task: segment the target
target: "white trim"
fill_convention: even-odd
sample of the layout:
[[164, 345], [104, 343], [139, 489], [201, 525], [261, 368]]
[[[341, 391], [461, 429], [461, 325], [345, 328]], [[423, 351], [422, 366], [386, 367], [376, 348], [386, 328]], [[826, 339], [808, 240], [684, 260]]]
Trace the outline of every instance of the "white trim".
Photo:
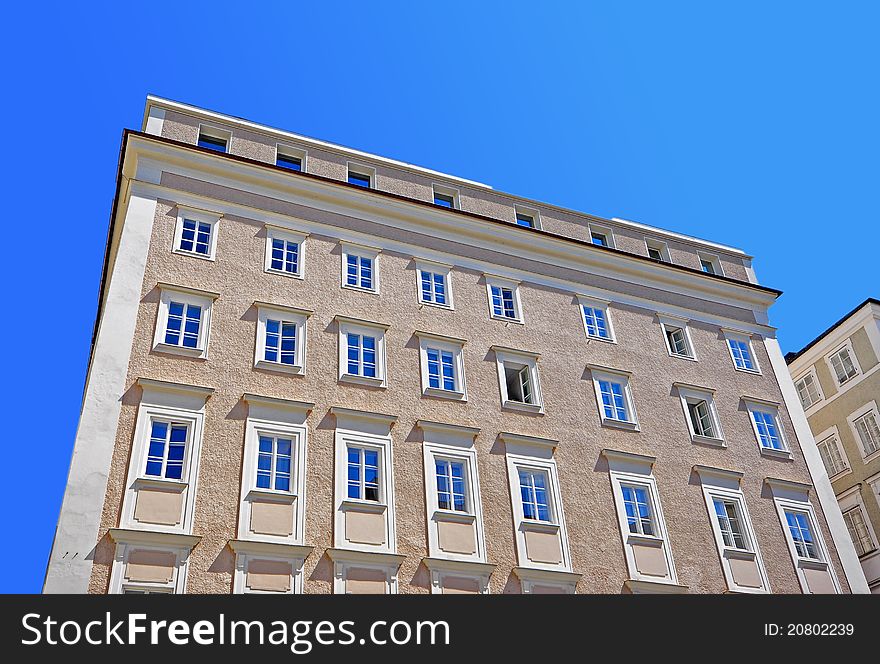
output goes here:
[[[782, 420], [779, 415], [779, 404], [773, 403], [744, 396], [742, 400], [746, 406], [753, 432], [761, 454], [789, 459], [793, 457]], [[778, 449], [764, 446], [761, 439], [755, 415], [757, 412], [772, 416], [782, 449]]]
[[713, 269], [716, 271], [713, 273], [725, 277], [721, 260], [719, 255], [707, 253], [699, 250], [697, 253], [700, 264], [700, 269], [706, 272], [703, 268], [702, 263], [704, 261], [712, 265]]
[[[509, 279], [487, 273], [484, 275], [488, 300], [489, 314], [489, 318], [501, 321], [523, 324], [524, 320], [520, 296], [519, 281]], [[510, 317], [496, 314], [494, 310], [492, 290], [492, 287], [512, 291], [512, 301], [514, 309], [514, 316]]]
[[[843, 469], [833, 475], [829, 475], [829, 478], [832, 482], [852, 472], [851, 465], [842, 443], [839, 431], [837, 425], [832, 426], [814, 436], [816, 447], [833, 439], [835, 446], [844, 465]], [[829, 471], [826, 464], [826, 472]], [[820, 458], [822, 456], [820, 451]]]
[[446, 207], [436, 203], [436, 199], [438, 194], [452, 199], [452, 208], [445, 208], [460, 210], [461, 208], [460, 195], [459, 189], [452, 187], [436, 183], [432, 183], [432, 202], [440, 207]]
[[[721, 330], [725, 338], [725, 344], [735, 370], [741, 372], [762, 375], [761, 369], [754, 348], [752, 334], [748, 332], [740, 330], [735, 330], [722, 327]], [[745, 342], [748, 347], [749, 355], [754, 368], [753, 369], [741, 368], [737, 366], [736, 359], [730, 344], [730, 340]]]
[[772, 370], [780, 387], [786, 409], [792, 422], [795, 438], [799, 444], [816, 492], [824, 517], [829, 529], [849, 586], [852, 593], [870, 593], [867, 582], [841, 514], [837, 500], [815, 444], [809, 424], [801, 406], [795, 387], [778, 343], [776, 339], [766, 339], [765, 344]]
[[370, 183], [368, 189], [377, 189], [378, 187], [376, 179], [376, 168], [365, 164], [351, 161], [347, 161], [345, 182], [347, 183], [351, 174], [359, 175], [368, 178]]
[[[863, 559], [877, 553], [880, 546], [872, 521], [869, 517], [861, 491], [861, 484], [857, 484], [838, 496], [838, 504], [841, 515], [857, 507], [860, 511], [873, 547], [871, 550], [865, 552], [859, 559]], [[849, 538], [849, 531], [847, 526], [847, 535]], [[855, 550], [855, 544], [853, 543], [854, 552]]]
[[815, 412], [821, 408], [826, 398], [816, 372], [815, 365], [810, 365], [807, 370], [799, 375], [797, 378], [793, 378], [798, 397], [800, 398], [800, 391], [797, 384], [808, 378], [810, 378], [818, 396], [817, 400], [805, 406], [801, 398], [801, 402], [805, 412]]
[[[379, 295], [379, 256], [382, 250], [340, 240], [341, 272], [341, 288], [347, 289]], [[360, 261], [358, 261], [357, 285], [352, 285], [347, 283], [347, 264], [349, 255], [355, 256], [361, 259], [369, 259], [371, 262], [371, 270], [372, 274], [371, 285], [369, 288], [361, 286], [361, 268]]]
[[[305, 246], [308, 233], [299, 233], [267, 224], [266, 227], [266, 247], [264, 263], [264, 271], [270, 274], [274, 274], [291, 278], [304, 279], [305, 255]], [[272, 259], [272, 240], [276, 239], [297, 243], [297, 271], [291, 272], [281, 269], [275, 269], [271, 267]]]
[[[673, 384], [677, 388], [687, 428], [692, 442], [726, 447], [723, 430], [714, 399], [714, 391], [704, 388], [700, 388], [679, 383]], [[716, 436], [706, 436], [695, 431], [688, 406], [695, 401], [703, 401], [707, 404], [709, 416]]]
[[[602, 426], [608, 426], [636, 431], [640, 431], [638, 416], [633, 395], [629, 372], [587, 364], [587, 369], [590, 370], [598, 412], [600, 422]], [[627, 420], [622, 420], [606, 417], [600, 385], [600, 380], [622, 384]]]
[[[310, 554], [299, 547], [289, 547], [292, 551], [286, 552], [279, 546], [277, 552], [267, 553], [257, 550], [250, 550], [245, 543], [239, 543], [235, 548], [235, 568], [233, 578], [233, 594], [258, 594], [262, 595], [303, 594], [303, 567], [305, 559]], [[247, 576], [249, 564], [253, 561], [265, 561], [285, 563], [289, 564], [291, 569], [289, 581], [289, 588], [286, 592], [252, 589], [247, 586]]]
[[861, 454], [861, 460], [863, 464], [867, 464], [877, 458], [880, 458], [880, 441], [878, 441], [878, 448], [872, 452], [868, 453], [865, 448], [861, 436], [856, 427], [855, 421], [873, 412], [873, 419], [878, 428], [880, 428], [880, 411], [878, 408], [876, 400], [871, 400], [860, 407], [848, 415], [846, 419], [848, 425]]
[[[463, 354], [464, 340], [416, 331], [414, 334], [419, 338], [419, 347], [421, 386], [422, 396], [437, 397], [467, 402], [467, 387]], [[445, 389], [443, 385], [442, 362], [439, 368], [439, 387], [432, 387], [429, 382], [428, 358], [427, 353], [429, 349], [451, 353], [453, 366], [455, 388], [451, 390]]]
[[532, 218], [532, 228], [543, 230], [541, 215], [541, 213], [539, 209], [518, 204], [514, 204], [514, 223], [520, 225], [517, 216], [524, 216]]
[[[177, 204], [178, 212], [172, 248], [172, 253], [205, 260], [216, 261], [217, 240], [219, 232], [219, 221], [223, 215], [221, 214]], [[209, 224], [210, 232], [208, 254], [200, 254], [195, 251], [196, 236], [193, 240], [193, 250], [185, 250], [181, 248], [183, 225], [185, 220]], [[196, 225], [196, 235], [199, 229]]]
[[[579, 313], [584, 332], [588, 341], [594, 340], [606, 343], [617, 344], [616, 337], [609, 305], [609, 301], [583, 295], [577, 295]], [[602, 311], [608, 336], [604, 337], [590, 334], [589, 327], [586, 322], [585, 307], [595, 310]]]
[[199, 123], [196, 144], [197, 145], [203, 135], [206, 137], [224, 141], [225, 143], [225, 149], [222, 153], [227, 154], [231, 153], [233, 132], [231, 130], [220, 127], [214, 124]]
[[346, 594], [346, 583], [348, 573], [352, 570], [358, 569], [377, 570], [385, 573], [385, 594], [396, 594], [398, 590], [398, 580], [399, 568], [405, 557], [401, 555], [353, 551], [346, 549], [332, 548], [325, 551], [333, 562], [334, 574], [333, 590], [334, 594]]
[[[657, 313], [657, 317], [660, 325], [668, 355], [673, 358], [682, 359], [696, 362], [698, 360], [693, 342], [691, 336], [687, 319], [678, 318]], [[681, 354], [674, 352], [668, 335], [676, 330], [680, 330], [682, 335], [685, 346], [685, 354]]]
[[[536, 414], [544, 414], [543, 396], [537, 364], [538, 354], [531, 353], [492, 345], [491, 349], [495, 354], [495, 361], [497, 370], [502, 408], [521, 410]], [[532, 397], [530, 402], [513, 400], [508, 393], [505, 364], [513, 365], [511, 368], [528, 371]]]
[[[844, 341], [833, 346], [833, 350], [824, 354], [824, 360], [830, 372], [832, 378], [838, 391], [846, 385], [858, 379], [863, 373], [858, 359], [852, 345], [851, 337], [847, 337]], [[840, 382], [832, 362], [831, 358], [844, 350], [847, 351], [850, 360], [856, 372], [853, 376], [847, 379], [843, 382]]]
[[[662, 262], [668, 263], [672, 262], [669, 251], [668, 245], [665, 241], [649, 237], [645, 237], [645, 243], [647, 255], [654, 260], [658, 260]], [[659, 259], [653, 258], [650, 254], [652, 249], [661, 255]]]
[[593, 239], [593, 234], [604, 236], [606, 244], [601, 246], [605, 246], [611, 248], [616, 248], [616, 246], [613, 229], [611, 226], [607, 226], [600, 223], [591, 222], [588, 224], [589, 240], [590, 244], [596, 244]]
[[538, 569], [520, 566], [513, 568], [513, 573], [520, 579], [522, 594], [535, 594], [535, 588], [555, 589], [557, 594], [576, 594], [576, 585], [583, 575], [572, 572]]
[[307, 167], [308, 152], [305, 149], [284, 143], [276, 142], [275, 155], [274, 163], [277, 167], [278, 155], [299, 159], [301, 167], [299, 172], [308, 172]]
[[[213, 303], [215, 298], [213, 294], [200, 294], [192, 289], [164, 284], [158, 284], [160, 294], [152, 350], [156, 352], [169, 353], [183, 355], [200, 359], [207, 359], [210, 336]], [[183, 346], [184, 332], [186, 322], [184, 317], [178, 336], [180, 343], [176, 345], [165, 343], [169, 313], [169, 308], [172, 301], [188, 306], [196, 306], [201, 308], [201, 315], [197, 342], [197, 346], [193, 348]]]
[[[415, 257], [417, 301], [421, 305], [425, 305], [450, 310], [454, 310], [454, 304], [452, 284], [452, 266], [447, 264], [416, 258]], [[422, 278], [422, 272], [444, 275], [444, 283], [446, 302], [447, 303], [443, 304], [423, 299]]]
[[421, 561], [429, 571], [431, 579], [431, 594], [444, 594], [444, 588], [447, 578], [456, 578], [474, 581], [477, 585], [479, 594], [489, 594], [489, 579], [496, 566], [491, 564], [476, 562], [455, 561], [429, 557], [425, 557]]
[[[255, 302], [257, 310], [254, 368], [264, 370], [289, 373], [303, 376], [306, 372], [307, 344], [307, 322], [312, 313], [311, 311]], [[292, 323], [295, 327], [294, 360], [293, 364], [281, 364], [281, 329], [279, 329], [279, 336], [278, 361], [265, 360], [267, 332], [267, 324], [268, 320], [276, 320], [282, 323]]]
[[143, 126], [144, 133], [152, 134], [158, 136], [162, 136], [166, 112], [165, 109], [153, 106], [148, 104], [145, 114], [145, 120]]
[[[335, 317], [338, 328], [338, 377], [339, 381], [384, 388], [387, 386], [386, 335], [387, 325], [365, 321], [356, 320], [340, 316]], [[376, 377], [348, 373], [348, 334], [375, 337], [375, 355]]]
[[102, 513], [99, 507], [104, 502], [122, 403], [122, 396], [128, 388], [126, 382], [143, 285], [147, 255], [157, 208], [157, 199], [133, 194], [125, 207], [123, 203], [115, 216], [119, 234], [115, 251], [127, 259], [115, 261], [107, 278], [107, 286], [85, 384], [82, 408], [71, 455], [67, 480], [43, 587], [43, 593], [86, 593], [93, 568], [91, 553], [97, 542]]
[[[134, 589], [148, 592], [181, 594], [185, 592], [189, 557], [192, 549], [201, 538], [179, 539], [169, 538], [160, 534], [146, 532], [141, 536], [130, 537], [125, 529], [111, 529], [110, 535], [115, 544], [108, 588], [108, 594], [122, 594], [127, 589]], [[166, 582], [145, 582], [141, 581], [127, 582], [125, 574], [129, 558], [134, 551], [146, 551], [167, 553], [175, 557], [171, 580]]]

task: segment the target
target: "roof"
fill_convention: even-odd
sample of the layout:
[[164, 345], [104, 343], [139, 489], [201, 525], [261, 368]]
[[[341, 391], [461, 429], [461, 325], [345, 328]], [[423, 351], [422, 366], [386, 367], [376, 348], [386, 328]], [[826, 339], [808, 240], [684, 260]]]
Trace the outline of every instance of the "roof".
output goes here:
[[841, 318], [797, 352], [790, 352], [785, 355], [785, 362], [790, 365], [801, 356], [835, 330], [851, 317], [867, 305], [872, 304], [880, 306], [880, 300], [869, 297]]

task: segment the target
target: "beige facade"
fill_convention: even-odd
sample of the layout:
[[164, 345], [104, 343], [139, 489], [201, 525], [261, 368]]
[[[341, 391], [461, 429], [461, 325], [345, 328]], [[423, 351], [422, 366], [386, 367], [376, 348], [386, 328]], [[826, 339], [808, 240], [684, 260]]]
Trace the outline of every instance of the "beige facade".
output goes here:
[[[495, 191], [487, 186], [150, 97], [142, 132], [127, 133], [95, 345], [69, 483], [46, 581], [46, 592], [373, 593], [863, 592], [867, 589], [826, 476], [816, 477], [818, 458], [766, 314], [779, 292], [756, 284], [750, 258], [742, 251], [621, 220], [601, 219]], [[273, 323], [297, 341], [287, 364], [267, 360]], [[788, 512], [804, 515], [816, 548], [802, 556], [785, 518]], [[423, 272], [443, 275], [444, 302], [422, 302]], [[200, 323], [188, 348], [170, 321], [198, 315]], [[431, 384], [431, 351], [445, 358], [453, 382]], [[276, 148], [301, 155], [301, 173], [276, 167]], [[375, 338], [375, 376], [366, 344], [356, 347], [356, 371], [348, 364], [353, 340]], [[354, 288], [348, 283], [350, 255], [370, 259], [366, 274], [360, 266]], [[200, 252], [181, 243], [187, 225], [204, 234]], [[272, 269], [273, 241], [286, 241], [286, 267]], [[432, 191], [453, 192], [458, 210], [432, 204]], [[754, 413], [772, 418], [775, 436], [761, 438]], [[196, 147], [201, 135], [225, 141], [226, 153]], [[350, 170], [371, 176], [369, 190], [345, 182]], [[649, 260], [648, 245], [664, 245], [669, 262]], [[515, 224], [523, 211], [533, 217], [535, 229]], [[593, 245], [592, 234], [602, 235], [609, 247]]]
[[880, 367], [880, 301], [870, 298], [800, 351], [786, 357], [817, 444], [868, 582], [873, 593], [880, 593], [880, 553], [877, 536], [880, 532]]

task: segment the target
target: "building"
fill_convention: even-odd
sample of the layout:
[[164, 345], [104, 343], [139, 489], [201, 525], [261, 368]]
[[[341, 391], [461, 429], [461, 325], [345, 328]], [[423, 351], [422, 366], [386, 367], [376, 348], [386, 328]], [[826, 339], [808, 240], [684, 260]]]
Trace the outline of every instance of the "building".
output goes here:
[[880, 553], [877, 536], [880, 528], [880, 391], [880, 300], [869, 298], [796, 353], [789, 353], [785, 357], [823, 462], [872, 593], [880, 593]]
[[863, 576], [766, 313], [780, 292], [757, 283], [749, 256], [736, 249], [619, 219], [605, 219], [499, 192], [482, 184], [150, 96], [141, 131], [124, 132], [94, 344], [73, 460], [45, 585], [45, 592], [340, 593], [868, 592]]

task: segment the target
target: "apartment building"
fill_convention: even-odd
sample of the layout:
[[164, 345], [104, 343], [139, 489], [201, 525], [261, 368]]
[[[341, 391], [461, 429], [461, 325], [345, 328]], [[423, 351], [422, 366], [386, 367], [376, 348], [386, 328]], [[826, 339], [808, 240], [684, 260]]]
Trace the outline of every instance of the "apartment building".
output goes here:
[[759, 284], [744, 251], [625, 220], [601, 218], [497, 191], [491, 186], [163, 99], [148, 97], [142, 130], [124, 132], [95, 337], [70, 474], [45, 583], [45, 592], [136, 593], [835, 593], [868, 592], [864, 576], [767, 316], [780, 291]]
[[880, 377], [880, 300], [869, 298], [800, 350], [785, 357], [827, 474], [837, 498], [844, 520], [872, 592], [880, 595], [880, 553], [877, 536], [880, 528]]

